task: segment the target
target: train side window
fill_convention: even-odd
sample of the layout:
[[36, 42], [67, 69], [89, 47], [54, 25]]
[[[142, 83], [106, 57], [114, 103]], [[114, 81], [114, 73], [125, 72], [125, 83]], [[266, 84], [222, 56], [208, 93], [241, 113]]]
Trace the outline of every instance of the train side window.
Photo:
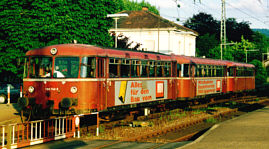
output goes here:
[[207, 65], [205, 68], [206, 74], [205, 75], [206, 77], [210, 77], [210, 66]]
[[201, 65], [201, 72], [200, 76], [203, 77], [205, 77], [205, 72], [206, 74], [205, 70], [205, 66], [203, 65]]
[[224, 75], [224, 67], [222, 66], [220, 66], [220, 76], [223, 77]]
[[95, 78], [96, 76], [96, 58], [92, 57], [83, 57], [81, 61], [81, 75], [80, 73], [81, 78]]
[[184, 64], [183, 73], [184, 78], [185, 77], [189, 77], [189, 64]]
[[235, 75], [234, 72], [234, 68], [230, 68], [230, 76], [234, 76]]
[[221, 66], [217, 66], [217, 71], [216, 69], [217, 73], [217, 77], [222, 77], [223, 75], [223, 67]]
[[52, 65], [52, 58], [50, 57], [31, 57], [29, 65], [29, 71], [28, 69], [30, 77], [31, 78], [35, 78], [46, 77], [50, 77]]
[[207, 75], [208, 77], [212, 77], [211, 74], [211, 66], [208, 66], [207, 69]]
[[246, 76], [253, 76], [253, 69], [251, 68], [246, 68]]
[[120, 76], [120, 59], [112, 58], [110, 58], [109, 61], [109, 77], [111, 78], [115, 78]]
[[156, 64], [156, 69], [157, 77], [161, 77], [164, 76], [164, 62], [156, 62], [155, 66]]
[[212, 74], [213, 66], [209, 66], [209, 77], [213, 77], [213, 72]]
[[121, 77], [130, 77], [130, 67], [131, 65], [130, 64], [131, 60], [127, 59], [122, 59], [121, 65], [120, 70], [121, 68]]
[[140, 73], [140, 61], [138, 60], [132, 60], [131, 69], [131, 76], [134, 77], [139, 77]]
[[177, 77], [181, 77], [181, 64], [177, 64]]
[[54, 68], [54, 72], [53, 77], [56, 78], [77, 78], [79, 74], [79, 67], [80, 63], [79, 62], [79, 57], [56, 57], [55, 59]]
[[213, 66], [212, 71], [212, 76], [215, 77], [217, 76], [216, 73], [217, 66]]
[[148, 77], [149, 73], [149, 62], [147, 61], [141, 61], [141, 72], [140, 73], [141, 77]]
[[196, 65], [195, 73], [195, 77], [199, 77], [199, 65]]
[[154, 61], [150, 61], [149, 64], [149, 76], [151, 77], [155, 77], [155, 62]]
[[236, 67], [236, 76], [242, 76], [241, 68], [240, 67]]
[[171, 62], [165, 62], [164, 65], [164, 76], [166, 77], [170, 77], [171, 75]]
[[195, 65], [191, 65], [190, 70], [190, 75], [193, 77], [195, 77], [196, 73]]

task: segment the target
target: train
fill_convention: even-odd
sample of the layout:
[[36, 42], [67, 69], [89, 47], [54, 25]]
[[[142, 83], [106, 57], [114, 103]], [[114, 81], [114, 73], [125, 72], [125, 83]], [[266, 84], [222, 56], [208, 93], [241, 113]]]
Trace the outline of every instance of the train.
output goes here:
[[30, 113], [34, 117], [39, 117], [51, 115], [56, 115], [83, 114], [95, 112], [119, 111], [122, 109], [128, 109], [138, 107], [147, 107], [155, 103], [162, 103], [167, 101], [186, 100], [190, 100], [201, 97], [246, 91], [255, 89], [255, 66], [251, 64], [241, 63], [231, 61], [192, 57], [172, 54], [170, 55], [152, 52], [115, 49], [98, 46], [82, 44], [58, 44], [28, 51], [26, 54], [23, 79], [23, 97], [18, 100], [18, 104], [24, 113]]

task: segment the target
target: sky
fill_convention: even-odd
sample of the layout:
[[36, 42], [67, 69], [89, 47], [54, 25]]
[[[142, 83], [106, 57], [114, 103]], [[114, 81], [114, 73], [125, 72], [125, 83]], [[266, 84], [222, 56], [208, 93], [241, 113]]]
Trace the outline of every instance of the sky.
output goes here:
[[[194, 0], [144, 0], [159, 8], [161, 16], [167, 19], [175, 22], [182, 25], [187, 19], [200, 12], [204, 12], [212, 15], [215, 19], [220, 20], [221, 16], [221, 0], [201, 0], [201, 4], [198, 0], [194, 3]], [[235, 18], [239, 22], [246, 21], [250, 23], [250, 27], [253, 28], [265, 29], [269, 29], [269, 0], [226, 0], [226, 18]], [[178, 23], [177, 20], [178, 17], [180, 20]], [[180, 6], [180, 8], [177, 7], [178, 3]], [[139, 2], [143, 0], [137, 0]]]

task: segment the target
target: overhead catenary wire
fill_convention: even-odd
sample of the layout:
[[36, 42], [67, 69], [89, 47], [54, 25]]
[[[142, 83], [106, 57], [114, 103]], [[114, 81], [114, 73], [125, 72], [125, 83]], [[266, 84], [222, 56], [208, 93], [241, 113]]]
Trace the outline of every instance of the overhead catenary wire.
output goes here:
[[227, 2], [226, 1], [227, 4], [240, 12], [252, 18], [252, 19], [256, 19], [255, 20], [264, 24], [268, 26], [269, 28], [269, 25], [263, 21], [259, 19], [258, 18], [251, 15], [247, 13], [239, 8], [234, 7], [234, 6]]

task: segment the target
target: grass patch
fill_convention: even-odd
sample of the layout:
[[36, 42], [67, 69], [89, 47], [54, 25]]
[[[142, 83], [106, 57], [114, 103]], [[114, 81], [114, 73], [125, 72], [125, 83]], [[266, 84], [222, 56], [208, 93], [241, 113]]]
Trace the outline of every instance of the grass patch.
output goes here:
[[99, 128], [99, 132], [101, 133], [105, 132], [105, 126], [104, 125], [100, 125]]
[[205, 121], [208, 123], [216, 123], [217, 121], [218, 120], [212, 117], [210, 118], [209, 118]]

